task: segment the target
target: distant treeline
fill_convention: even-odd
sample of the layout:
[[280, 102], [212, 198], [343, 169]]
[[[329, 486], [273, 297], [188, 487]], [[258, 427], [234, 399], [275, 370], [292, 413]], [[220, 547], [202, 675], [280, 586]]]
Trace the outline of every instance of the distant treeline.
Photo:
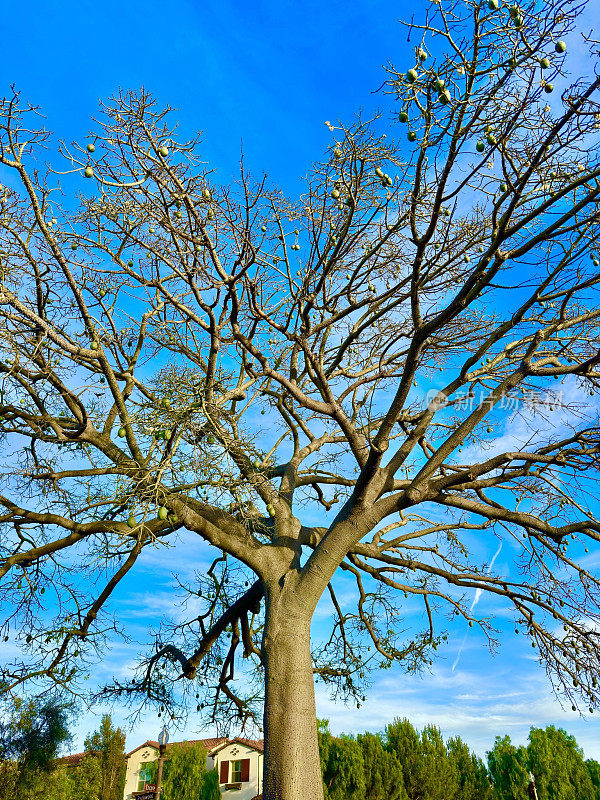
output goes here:
[[487, 753], [487, 763], [470, 751], [469, 746], [459, 737], [451, 737], [445, 743], [439, 728], [429, 724], [419, 733], [407, 719], [396, 719], [380, 734], [367, 733], [350, 736], [332, 737], [326, 721], [319, 722], [319, 743], [326, 800], [528, 800], [532, 797], [529, 774], [533, 773], [538, 800], [600, 800], [600, 764], [591, 758], [586, 760], [574, 737], [555, 727], [531, 728], [527, 746], [514, 746], [508, 736], [496, 737], [493, 749]]

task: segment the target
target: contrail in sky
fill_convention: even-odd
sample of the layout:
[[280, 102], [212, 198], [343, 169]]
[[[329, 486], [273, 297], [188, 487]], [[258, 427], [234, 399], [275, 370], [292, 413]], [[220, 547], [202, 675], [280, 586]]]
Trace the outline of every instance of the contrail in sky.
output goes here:
[[[452, 666], [452, 673], [455, 670], [463, 650], [469, 630], [467, 629], [455, 660]], [[502, 548], [502, 541], [500, 541], [498, 548], [491, 561], [486, 574], [489, 574], [493, 567], [494, 563]], [[479, 600], [483, 589], [478, 588], [475, 593], [474, 599], [471, 605], [470, 609], [471, 613]]]

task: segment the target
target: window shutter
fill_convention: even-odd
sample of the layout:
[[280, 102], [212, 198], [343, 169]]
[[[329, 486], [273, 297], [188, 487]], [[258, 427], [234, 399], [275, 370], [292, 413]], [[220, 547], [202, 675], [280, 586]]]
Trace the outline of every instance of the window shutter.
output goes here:
[[220, 764], [220, 783], [227, 783], [229, 776], [229, 761], [223, 760]]
[[241, 761], [241, 782], [249, 782], [250, 763], [250, 759], [248, 758]]

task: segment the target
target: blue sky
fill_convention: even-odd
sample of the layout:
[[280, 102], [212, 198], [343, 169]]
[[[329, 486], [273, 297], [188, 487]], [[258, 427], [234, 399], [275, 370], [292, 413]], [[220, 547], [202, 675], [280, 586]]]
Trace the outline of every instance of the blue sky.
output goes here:
[[[49, 128], [68, 141], [84, 138], [99, 100], [119, 89], [144, 87], [175, 108], [184, 132], [204, 130], [203, 157], [218, 169], [217, 180], [225, 182], [235, 176], [242, 142], [247, 166], [258, 176], [264, 171], [291, 196], [301, 188], [300, 178], [332, 139], [323, 121], [350, 120], [357, 110], [373, 111], [384, 99], [372, 93], [384, 80], [382, 65], [389, 60], [400, 67], [413, 58], [404, 28], [397, 23], [401, 4], [384, 0], [341, 2], [173, 2], [53, 2], [32, 1], [14, 26], [4, 17], [10, 36], [5, 36], [0, 74], [3, 93], [14, 83], [26, 100], [41, 107]], [[432, 671], [419, 677], [405, 675], [397, 668], [375, 675], [373, 688], [361, 710], [334, 703], [320, 685], [317, 689], [318, 715], [329, 718], [334, 733], [381, 729], [395, 716], [407, 716], [418, 728], [430, 722], [440, 725], [445, 736], [460, 734], [481, 756], [493, 745], [494, 736], [509, 733], [515, 742], [525, 742], [530, 726], [560, 725], [575, 735], [587, 755], [600, 759], [598, 720], [563, 711], [551, 694], [549, 683], [524, 637], [514, 635], [512, 618], [505, 609], [484, 595], [477, 610], [494, 616], [503, 641], [497, 656], [490, 656], [480, 633], [457, 624]], [[178, 556], [150, 550], [142, 560], [141, 569], [116, 598], [123, 618], [141, 638], [149, 622], [157, 620], [171, 597], [169, 568]], [[115, 674], [126, 674], [136, 652], [132, 646], [116, 645], [94, 676], [100, 681]], [[157, 734], [160, 720], [149, 714], [128, 735], [128, 748]], [[73, 749], [81, 749], [84, 736], [96, 726], [98, 718], [86, 713], [79, 722]], [[318, 609], [313, 632], [318, 636], [329, 612], [325, 604]], [[507, 547], [497, 555], [496, 568], [507, 572], [510, 554]], [[200, 564], [209, 553], [198, 541], [189, 542]], [[494, 538], [484, 545], [488, 561], [496, 552], [499, 544]], [[200, 734], [192, 716], [186, 731], [175, 738]], [[583, 64], [573, 37], [573, 69]], [[114, 719], [122, 721], [125, 714], [113, 708]], [[421, 2], [410, 4], [418, 18]]]

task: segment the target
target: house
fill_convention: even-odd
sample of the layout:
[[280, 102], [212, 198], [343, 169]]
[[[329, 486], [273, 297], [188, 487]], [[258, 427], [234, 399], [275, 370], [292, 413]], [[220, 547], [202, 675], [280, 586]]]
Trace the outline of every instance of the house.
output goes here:
[[[189, 744], [200, 744], [207, 750], [207, 769], [217, 768], [223, 800], [256, 800], [262, 789], [263, 741], [240, 738], [213, 737], [213, 738], [194, 740]], [[127, 754], [127, 766], [124, 793], [124, 800], [135, 800], [140, 795], [148, 795], [154, 790], [150, 788], [150, 764], [159, 758], [159, 745], [157, 741], [149, 740]], [[168, 759], [169, 750], [174, 743], [167, 744], [165, 757]]]
[[214, 767], [217, 769], [223, 800], [255, 800], [262, 792], [262, 776], [264, 744], [262, 740], [251, 740], [237, 737], [217, 746], [210, 753]]

